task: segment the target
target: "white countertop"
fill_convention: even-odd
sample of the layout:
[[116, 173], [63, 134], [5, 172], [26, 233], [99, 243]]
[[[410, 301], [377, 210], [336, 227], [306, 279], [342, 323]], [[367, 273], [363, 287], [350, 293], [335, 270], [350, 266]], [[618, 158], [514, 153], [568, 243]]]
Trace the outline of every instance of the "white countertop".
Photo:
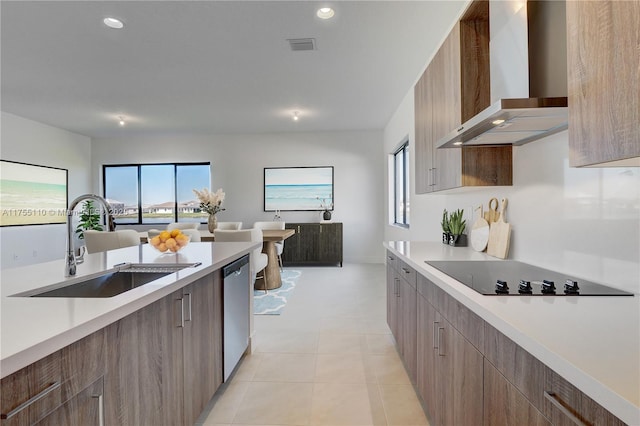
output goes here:
[[[262, 244], [249, 242], [219, 243], [190, 243], [178, 253], [160, 253], [147, 244], [99, 253], [84, 255], [85, 261], [78, 265], [76, 277], [64, 278], [64, 260], [60, 260], [1, 271], [0, 298], [1, 337], [0, 356], [0, 377], [4, 377], [146, 306], [241, 257]], [[110, 298], [54, 298], [12, 297], [17, 294], [67, 281], [71, 282], [87, 276], [97, 275], [123, 262], [167, 264], [202, 262], [200, 266], [187, 268]]]
[[630, 425], [640, 425], [640, 297], [636, 295], [632, 297], [591, 296], [587, 297], [542, 297], [520, 296], [500, 297], [484, 296], [425, 263], [426, 260], [497, 260], [485, 254], [476, 252], [469, 248], [451, 247], [435, 242], [386, 242], [384, 246], [475, 313], [574, 385], [594, 400]]

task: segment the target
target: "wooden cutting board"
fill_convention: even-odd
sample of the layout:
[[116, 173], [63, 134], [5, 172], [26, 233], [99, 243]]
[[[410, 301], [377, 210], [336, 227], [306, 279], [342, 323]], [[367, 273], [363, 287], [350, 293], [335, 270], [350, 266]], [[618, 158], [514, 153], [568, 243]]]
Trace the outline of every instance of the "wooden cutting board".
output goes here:
[[497, 222], [490, 223], [489, 239], [487, 249], [487, 254], [499, 258], [504, 259], [508, 256], [511, 228], [511, 224], [505, 222], [505, 212], [507, 205], [507, 199], [503, 198], [501, 201], [500, 216]]
[[[490, 199], [488, 206], [488, 211], [484, 213], [484, 219], [490, 224], [494, 222], [497, 222], [500, 216], [500, 214], [497, 210], [499, 205], [498, 206], [498, 201], [495, 197]], [[495, 201], [495, 206], [494, 204]]]
[[487, 247], [488, 242], [489, 238], [490, 227], [488, 222], [484, 219], [483, 214], [483, 206], [481, 205], [474, 210], [480, 210], [478, 220], [477, 218], [472, 226], [470, 234], [470, 242], [473, 249], [479, 252], [484, 251]]

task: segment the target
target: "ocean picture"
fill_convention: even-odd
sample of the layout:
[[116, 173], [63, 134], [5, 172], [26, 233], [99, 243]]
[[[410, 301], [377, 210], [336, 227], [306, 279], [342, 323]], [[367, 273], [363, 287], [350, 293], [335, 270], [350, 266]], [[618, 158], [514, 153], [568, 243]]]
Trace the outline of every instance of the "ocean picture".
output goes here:
[[333, 205], [333, 167], [301, 167], [297, 168], [265, 168], [264, 211], [271, 211], [279, 210], [286, 211], [298, 211], [302, 210], [313, 211], [322, 211], [321, 200], [327, 205]]
[[29, 225], [66, 223], [67, 196], [67, 170], [6, 161], [2, 160], [0, 164], [0, 226]]

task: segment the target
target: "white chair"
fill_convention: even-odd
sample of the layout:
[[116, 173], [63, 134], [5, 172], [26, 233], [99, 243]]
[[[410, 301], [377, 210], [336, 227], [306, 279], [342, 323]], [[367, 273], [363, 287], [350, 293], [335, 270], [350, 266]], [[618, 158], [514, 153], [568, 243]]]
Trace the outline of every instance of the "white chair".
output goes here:
[[140, 238], [137, 231], [130, 229], [126, 229], [122, 230], [108, 232], [104, 231], [88, 230], [84, 231], [84, 237], [86, 248], [88, 253], [93, 253], [106, 251], [126, 247], [140, 245]]
[[[264, 230], [285, 230], [285, 221], [259, 221], [254, 223], [253, 227], [258, 228]], [[276, 251], [280, 268], [282, 271], [283, 265], [282, 260], [282, 256], [284, 244], [284, 240], [273, 243], [275, 244]]]
[[195, 229], [197, 230], [199, 226], [199, 223], [195, 222], [175, 222], [168, 224], [166, 229], [169, 230], [178, 229], [182, 230], [189, 229]]
[[[262, 230], [254, 228], [253, 229], [237, 230], [224, 230], [216, 229], [214, 232], [214, 238], [215, 242], [241, 242], [243, 241], [258, 242], [262, 243], [263, 239]], [[252, 277], [252, 281], [255, 285], [255, 280], [258, 278], [257, 273], [262, 271], [262, 275], [265, 285], [265, 294], [267, 291], [267, 280], [265, 270], [268, 263], [268, 258], [266, 254], [262, 253], [262, 245], [251, 252], [250, 259], [250, 266]]]
[[216, 229], [225, 230], [238, 230], [242, 229], [242, 222], [218, 222], [217, 227]]

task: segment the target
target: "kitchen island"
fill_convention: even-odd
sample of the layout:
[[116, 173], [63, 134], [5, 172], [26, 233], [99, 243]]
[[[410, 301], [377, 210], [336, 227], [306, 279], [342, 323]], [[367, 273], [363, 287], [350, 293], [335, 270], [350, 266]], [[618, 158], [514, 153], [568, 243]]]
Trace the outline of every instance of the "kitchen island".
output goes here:
[[[64, 278], [64, 261], [60, 260], [19, 268], [2, 270], [0, 368], [3, 381], [2, 414], [14, 413], [13, 424], [30, 424], [46, 415], [57, 421], [86, 419], [87, 424], [106, 416], [110, 423], [132, 424], [172, 415], [177, 422], [192, 423], [220, 384], [222, 372], [222, 267], [250, 253], [259, 243], [239, 242], [235, 243], [191, 243], [178, 253], [160, 254], [148, 244], [86, 255], [75, 277]], [[182, 269], [112, 297], [101, 298], [27, 297], [40, 289], [48, 289], [97, 276], [126, 263], [168, 267], [190, 265]], [[10, 395], [19, 403], [33, 401], [29, 408], [16, 412], [21, 405], [8, 401]], [[164, 410], [157, 411], [157, 404], [163, 405]], [[212, 374], [205, 374], [210, 365]], [[36, 401], [30, 398], [43, 397]]]
[[[631, 425], [640, 424], [640, 296], [592, 296], [576, 297], [554, 296], [512, 296], [506, 297], [482, 295], [429, 265], [424, 261], [447, 260], [466, 260], [483, 261], [496, 259], [468, 248], [456, 248], [433, 242], [387, 242], [388, 258], [387, 262], [392, 280], [405, 281], [393, 275], [395, 262], [404, 262], [395, 270], [410, 277], [414, 272], [413, 285], [418, 300], [417, 329], [412, 332], [417, 336], [418, 365], [414, 374], [419, 392], [422, 385], [420, 376], [426, 371], [420, 364], [421, 350], [428, 355], [440, 344], [448, 350], [453, 350], [453, 340], [440, 342], [441, 333], [449, 323], [463, 331], [472, 330], [480, 337], [464, 335], [469, 347], [477, 353], [477, 366], [479, 370], [479, 392], [484, 391], [484, 417], [497, 415], [491, 404], [491, 385], [504, 382], [504, 391], [498, 399], [514, 398], [513, 411], [522, 411], [528, 400], [540, 403], [541, 424], [557, 423], [554, 417], [546, 412], [572, 411], [571, 407], [561, 406], [553, 392], [544, 393], [549, 385], [560, 381], [571, 385], [624, 422]], [[440, 311], [435, 314], [434, 326], [424, 328], [429, 332], [435, 327], [434, 338], [423, 339], [421, 349], [420, 320], [429, 317], [420, 313], [421, 296], [428, 298], [435, 294], [433, 303]], [[402, 356], [410, 374], [416, 346], [399, 344], [407, 354]], [[540, 381], [540, 391], [527, 393], [536, 380]], [[581, 396], [576, 404], [587, 406]], [[518, 375], [526, 385], [518, 387]], [[438, 348], [436, 359], [444, 359]], [[469, 388], [470, 378], [467, 374], [465, 385]], [[401, 301], [401, 290], [394, 293]], [[494, 417], [488, 423], [500, 423]], [[535, 372], [540, 366], [545, 372]], [[468, 366], [471, 358], [464, 358]], [[440, 307], [435, 303], [445, 300]], [[461, 351], [466, 357], [470, 351]]]

